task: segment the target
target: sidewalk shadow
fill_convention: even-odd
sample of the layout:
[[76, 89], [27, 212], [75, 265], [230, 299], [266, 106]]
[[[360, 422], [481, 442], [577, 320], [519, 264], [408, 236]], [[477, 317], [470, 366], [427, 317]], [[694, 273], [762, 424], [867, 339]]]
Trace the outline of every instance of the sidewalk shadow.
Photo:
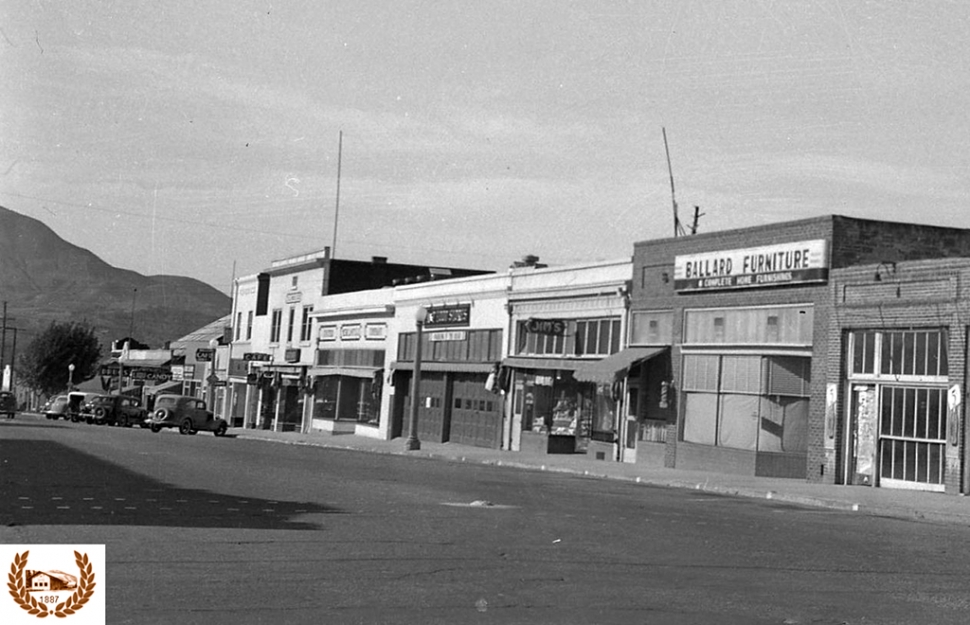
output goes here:
[[181, 488], [153, 479], [55, 442], [35, 440], [0, 440], [0, 525], [118, 525], [208, 528], [305, 530], [319, 528], [316, 524], [291, 520], [297, 516], [306, 514], [339, 513], [339, 510], [308, 502], [279, 501], [217, 493], [200, 489]]

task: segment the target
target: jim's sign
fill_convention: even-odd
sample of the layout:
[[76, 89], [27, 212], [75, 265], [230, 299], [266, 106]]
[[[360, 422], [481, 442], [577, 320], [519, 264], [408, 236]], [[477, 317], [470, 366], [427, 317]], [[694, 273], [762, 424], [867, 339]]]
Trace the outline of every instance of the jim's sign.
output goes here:
[[810, 240], [765, 246], [679, 256], [675, 256], [674, 284], [676, 292], [765, 287], [817, 282], [825, 282], [828, 277], [828, 265], [827, 242], [823, 240]]

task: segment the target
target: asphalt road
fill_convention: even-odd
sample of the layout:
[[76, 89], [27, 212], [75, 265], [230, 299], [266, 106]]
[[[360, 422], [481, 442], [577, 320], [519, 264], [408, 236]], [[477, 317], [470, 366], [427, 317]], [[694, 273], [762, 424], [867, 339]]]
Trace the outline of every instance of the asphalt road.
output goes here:
[[863, 516], [756, 500], [547, 473], [228, 438], [92, 426], [23, 416], [0, 423], [0, 543], [106, 543], [108, 564], [104, 582], [109, 623], [445, 623], [868, 624], [970, 623], [970, 528]]

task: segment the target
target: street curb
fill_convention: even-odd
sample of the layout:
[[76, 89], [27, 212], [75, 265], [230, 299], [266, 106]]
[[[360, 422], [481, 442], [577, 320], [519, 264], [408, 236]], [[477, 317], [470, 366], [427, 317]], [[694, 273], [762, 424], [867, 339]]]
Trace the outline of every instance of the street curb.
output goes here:
[[966, 514], [886, 505], [866, 504], [857, 502], [781, 492], [772, 490], [716, 484], [691, 480], [609, 474], [605, 472], [514, 460], [487, 458], [476, 458], [456, 453], [445, 453], [423, 450], [409, 451], [402, 449], [380, 448], [345, 445], [322, 438], [318, 440], [300, 440], [266, 437], [243, 430], [236, 438], [331, 449], [474, 464], [543, 472], [550, 472], [581, 477], [623, 481], [650, 486], [700, 491], [708, 493], [776, 501], [811, 508], [859, 513], [866, 516], [891, 518], [899, 520], [954, 525], [970, 525], [970, 505]]
[[765, 499], [812, 507], [854, 512], [864, 511], [858, 503], [826, 499], [800, 495], [792, 495], [769, 490], [752, 489], [685, 481], [624, 476], [567, 467], [553, 466], [526, 462], [492, 459], [475, 459], [469, 460], [467, 456], [424, 451], [403, 451], [387, 449], [377, 449], [338, 444], [324, 440], [319, 441], [289, 440], [250, 435], [246, 433], [235, 437], [284, 444], [337, 449], [352, 451], [457, 462], [544, 472], [551, 472], [590, 478], [615, 480], [651, 486], [691, 490], [756, 499]]

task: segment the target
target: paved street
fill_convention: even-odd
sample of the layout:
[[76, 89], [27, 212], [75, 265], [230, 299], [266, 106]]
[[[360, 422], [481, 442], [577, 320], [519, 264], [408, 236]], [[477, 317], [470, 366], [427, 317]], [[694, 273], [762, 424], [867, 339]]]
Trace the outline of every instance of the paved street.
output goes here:
[[106, 543], [108, 563], [104, 586], [110, 623], [737, 623], [964, 624], [970, 611], [970, 527], [936, 525], [760, 500], [501, 467], [271, 443], [256, 440], [89, 426], [22, 416], [0, 424], [0, 541], [7, 543]]

